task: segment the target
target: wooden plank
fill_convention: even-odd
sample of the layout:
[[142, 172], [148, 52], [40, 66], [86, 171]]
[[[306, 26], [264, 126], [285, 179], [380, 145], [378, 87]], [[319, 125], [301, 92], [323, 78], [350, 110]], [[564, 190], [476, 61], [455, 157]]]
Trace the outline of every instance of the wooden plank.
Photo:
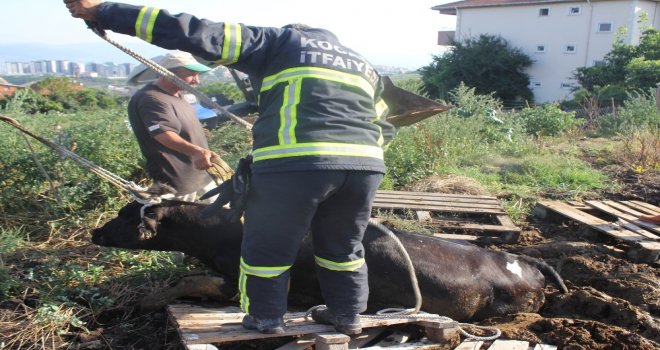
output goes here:
[[419, 192], [405, 191], [383, 190], [378, 190], [375, 197], [383, 197], [383, 198], [391, 196], [414, 196], [425, 197], [448, 198], [461, 198], [480, 199], [497, 200], [497, 197], [486, 195], [479, 195], [457, 194], [451, 194], [428, 192]]
[[457, 347], [453, 350], [480, 350], [484, 343], [483, 341], [471, 340], [467, 341], [467, 340], [463, 342]]
[[[210, 344], [193, 344], [185, 346], [186, 350], [218, 350], [218, 348]], [[299, 349], [302, 350], [304, 349]]]
[[495, 340], [492, 345], [487, 350], [528, 350], [529, 342], [525, 341], [507, 340]]
[[314, 345], [315, 341], [315, 334], [310, 334], [296, 339], [286, 344], [275, 349], [276, 350], [305, 350], [310, 348]]
[[375, 346], [363, 348], [360, 350], [441, 350], [446, 348], [441, 344], [426, 342], [421, 341], [419, 342], [411, 343], [407, 343], [394, 346]]
[[[225, 312], [221, 309], [210, 309], [187, 306], [170, 305], [167, 309], [174, 320], [184, 345], [197, 344], [215, 344], [236, 341], [285, 336], [295, 336], [314, 333], [334, 332], [334, 326], [318, 324], [313, 321], [308, 321], [300, 314], [288, 314], [284, 317], [286, 326], [284, 334], [264, 334], [251, 330], [247, 330], [243, 328], [240, 321], [244, 314], [239, 312]], [[436, 328], [449, 327], [456, 327], [458, 323], [451, 321], [432, 321], [420, 316], [421, 317], [393, 318], [383, 319], [361, 318], [362, 328], [371, 328], [404, 323], [414, 323], [433, 324]], [[209, 311], [211, 316], [196, 313], [205, 313]], [[185, 319], [179, 319], [175, 316], [185, 316]]]
[[606, 200], [601, 202], [611, 207], [633, 216], [637, 217], [645, 214], [643, 213], [642, 213], [629, 207], [611, 200]]
[[541, 344], [537, 344], [534, 348], [533, 350], [557, 350], [557, 346], [551, 345]]
[[426, 196], [427, 197], [406, 195], [402, 194], [403, 195], [381, 196], [377, 196], [374, 198], [374, 202], [398, 202], [407, 203], [411, 202], [422, 203], [457, 203], [479, 205], [501, 205], [501, 202], [496, 198], [488, 199], [462, 198], [442, 198]]
[[645, 237], [641, 236], [634, 232], [622, 228], [617, 225], [613, 224], [589, 214], [587, 214], [564, 203], [557, 201], [539, 201], [538, 204], [557, 213], [587, 225], [597, 230], [619, 239], [630, 242], [638, 242], [646, 239]]
[[465, 213], [497, 214], [505, 214], [504, 210], [500, 207], [496, 207], [494, 206], [478, 208], [472, 207], [464, 207], [452, 205], [424, 205], [422, 206], [410, 204], [410, 205], [395, 204], [389, 203], [378, 203], [374, 202], [373, 208], [394, 209], [400, 209], [423, 210], [446, 212]]
[[[614, 216], [624, 219], [619, 224], [627, 229], [654, 240], [660, 240], [660, 238], [651, 232], [660, 233], [660, 226], [651, 223], [638, 220], [638, 216], [619, 210], [618, 205], [613, 207], [614, 202], [610, 201], [585, 201], [586, 204], [592, 207]], [[649, 231], [642, 229], [646, 227]]]
[[475, 241], [479, 239], [481, 237], [473, 235], [454, 234], [434, 233], [433, 236], [436, 237], [448, 240], [454, 240], [471, 241]]
[[498, 225], [480, 224], [470, 223], [456, 222], [452, 222], [440, 220], [433, 219], [432, 223], [435, 227], [451, 229], [462, 229], [466, 230], [487, 231], [512, 232], [519, 232], [522, 230], [519, 228], [514, 226], [512, 227], [507, 227]]
[[660, 207], [655, 206], [651, 204], [639, 201], [631, 200], [633, 201], [621, 201], [621, 203], [629, 206], [634, 209], [636, 209], [641, 212], [645, 212], [648, 215], [659, 215], [660, 213]]

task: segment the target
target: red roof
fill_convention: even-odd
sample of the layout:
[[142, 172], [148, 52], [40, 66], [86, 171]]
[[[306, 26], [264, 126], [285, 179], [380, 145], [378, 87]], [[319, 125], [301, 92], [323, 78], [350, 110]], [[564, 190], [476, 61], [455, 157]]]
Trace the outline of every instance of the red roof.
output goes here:
[[498, 6], [532, 5], [537, 4], [571, 2], [582, 2], [579, 0], [509, 0], [463, 0], [465, 1], [460, 1], [434, 6], [430, 9], [439, 11], [442, 14], [456, 15], [456, 10], [464, 8], [493, 7]]

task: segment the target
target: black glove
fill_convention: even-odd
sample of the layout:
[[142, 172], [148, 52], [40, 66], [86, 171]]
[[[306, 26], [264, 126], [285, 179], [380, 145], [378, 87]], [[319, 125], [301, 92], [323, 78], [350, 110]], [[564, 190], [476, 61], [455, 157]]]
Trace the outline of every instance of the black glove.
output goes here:
[[[235, 222], [239, 221], [243, 214], [247, 200], [247, 195], [249, 191], [250, 179], [251, 174], [250, 167], [253, 158], [249, 154], [246, 158], [240, 158], [236, 171], [232, 176], [230, 180], [224, 182], [219, 186], [200, 197], [201, 200], [211, 197], [218, 194], [218, 198], [210, 205], [202, 210], [202, 217], [209, 217], [220, 214], [227, 220], [231, 222]], [[231, 205], [229, 211], [222, 211], [221, 208], [228, 203]]]

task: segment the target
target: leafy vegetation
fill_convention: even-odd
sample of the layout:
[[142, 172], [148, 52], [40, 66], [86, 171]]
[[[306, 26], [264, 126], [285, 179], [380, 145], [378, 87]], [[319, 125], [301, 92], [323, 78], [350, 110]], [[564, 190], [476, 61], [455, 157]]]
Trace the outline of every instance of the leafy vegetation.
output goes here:
[[578, 68], [574, 76], [582, 88], [586, 90], [592, 95], [598, 96], [598, 103], [607, 105], [612, 98], [618, 105], [626, 98], [626, 94], [631, 91], [644, 91], [650, 88], [655, 88], [660, 79], [660, 30], [653, 28], [648, 28], [643, 31], [638, 45], [626, 44], [623, 39], [625, 32], [624, 27], [618, 32], [612, 50], [605, 55], [602, 65]]
[[459, 42], [453, 42], [451, 50], [443, 55], [435, 56], [431, 64], [420, 69], [425, 92], [432, 98], [448, 99], [450, 91], [462, 84], [475, 88], [476, 93], [483, 95], [493, 94], [499, 99], [507, 103], [533, 101], [533, 94], [529, 87], [529, 76], [524, 70], [532, 65], [532, 60], [518, 48], [513, 47], [502, 37], [483, 34], [477, 37], [465, 39]]
[[52, 77], [48, 77], [31, 86], [19, 90], [12, 96], [7, 96], [0, 99], [0, 109], [17, 113], [25, 113], [30, 114], [54, 112], [86, 110], [102, 109], [114, 107], [121, 98], [109, 94], [100, 90], [83, 87], [73, 82], [69, 78]]

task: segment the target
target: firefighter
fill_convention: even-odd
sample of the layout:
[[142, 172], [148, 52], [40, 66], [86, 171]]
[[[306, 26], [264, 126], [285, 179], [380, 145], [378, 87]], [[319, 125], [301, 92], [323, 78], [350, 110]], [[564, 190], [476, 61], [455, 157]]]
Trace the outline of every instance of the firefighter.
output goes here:
[[292, 24], [281, 28], [260, 27], [224, 22], [213, 22], [184, 13], [173, 15], [162, 9], [93, 0], [64, 0], [73, 17], [85, 19], [100, 28], [138, 37], [157, 46], [191, 52], [199, 61], [211, 66], [223, 65], [247, 74], [258, 97], [259, 116], [252, 129], [253, 136], [248, 193], [244, 216], [245, 224], [241, 252], [239, 288], [242, 309], [246, 314], [242, 322], [244, 327], [271, 334], [283, 334], [290, 269], [304, 235], [311, 231], [321, 291], [327, 307], [316, 309], [311, 316], [319, 323], [333, 324], [336, 330], [349, 335], [361, 333], [359, 314], [366, 309], [368, 294], [367, 266], [361, 241], [370, 216], [373, 198], [386, 170], [382, 149], [394, 136], [395, 128], [384, 119], [388, 108], [380, 97], [383, 87], [380, 76], [363, 56], [341, 44], [335, 35], [327, 30]]

